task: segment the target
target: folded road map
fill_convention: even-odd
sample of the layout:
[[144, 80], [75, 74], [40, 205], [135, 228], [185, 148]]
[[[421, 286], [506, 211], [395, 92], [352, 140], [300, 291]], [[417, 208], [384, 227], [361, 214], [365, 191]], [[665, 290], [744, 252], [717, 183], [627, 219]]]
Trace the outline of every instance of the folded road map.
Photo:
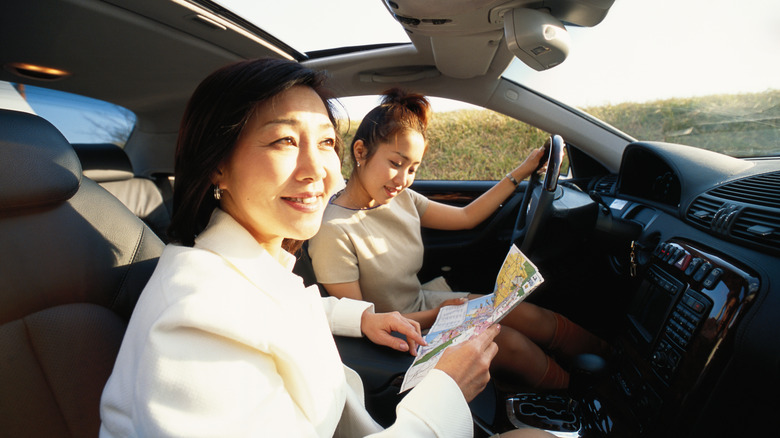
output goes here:
[[482, 332], [491, 325], [501, 320], [504, 316], [521, 302], [537, 287], [544, 281], [537, 269], [516, 246], [512, 245], [504, 261], [497, 277], [493, 293], [469, 301], [463, 304], [442, 307], [434, 323], [425, 337], [428, 346], [419, 346], [415, 360], [407, 371], [401, 389], [401, 393], [412, 388], [423, 379], [430, 369], [434, 368], [444, 350], [450, 346], [463, 342]]

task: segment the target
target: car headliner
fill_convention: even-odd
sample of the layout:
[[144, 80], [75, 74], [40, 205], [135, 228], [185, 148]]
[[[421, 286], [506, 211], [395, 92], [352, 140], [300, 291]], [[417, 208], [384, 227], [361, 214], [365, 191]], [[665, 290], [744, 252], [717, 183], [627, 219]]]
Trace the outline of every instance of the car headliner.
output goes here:
[[[5, 42], [0, 50], [0, 80], [27, 83], [88, 96], [117, 104], [134, 112], [139, 122], [126, 147], [138, 174], [148, 174], [172, 170], [172, 149], [183, 109], [194, 88], [207, 74], [226, 64], [246, 58], [269, 57], [294, 58], [313, 68], [327, 70], [331, 78], [330, 86], [343, 96], [379, 94], [392, 84], [412, 83], [415, 90], [430, 95], [450, 98], [501, 111], [547, 130], [582, 122], [580, 114], [567, 122], [561, 120], [560, 108], [543, 109], [546, 103], [530, 92], [500, 78], [513, 57], [506, 45], [493, 40], [501, 39], [501, 24], [493, 22], [480, 23], [467, 13], [452, 26], [417, 25], [410, 34], [413, 44], [392, 45], [337, 54], [312, 52], [312, 57], [299, 53], [237, 17], [232, 20], [185, 1], [133, 0], [30, 0], [25, 2], [4, 2], [0, 16], [0, 39]], [[8, 64], [20, 62], [56, 68], [69, 72], [69, 76], [55, 81], [42, 81], [18, 76]], [[626, 138], [598, 127], [588, 134], [584, 130], [570, 130], [568, 138], [596, 135], [618, 150], [625, 146]], [[472, 49], [466, 58], [462, 49], [463, 42], [486, 40], [491, 41], [481, 54]], [[398, 14], [423, 13], [413, 2], [398, 2]], [[619, 154], [599, 157], [609, 168], [617, 169]], [[504, 95], [500, 87], [512, 87], [517, 97], [508, 104]], [[489, 1], [472, 2], [487, 11]], [[232, 26], [214, 26], [208, 20]], [[527, 112], [533, 106], [536, 112]]]

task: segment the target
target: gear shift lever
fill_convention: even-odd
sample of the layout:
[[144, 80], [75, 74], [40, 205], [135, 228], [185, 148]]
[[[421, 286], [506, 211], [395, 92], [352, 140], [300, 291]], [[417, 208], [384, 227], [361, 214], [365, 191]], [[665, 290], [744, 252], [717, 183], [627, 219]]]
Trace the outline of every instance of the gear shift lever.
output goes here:
[[590, 390], [606, 373], [606, 361], [600, 356], [593, 354], [580, 354], [574, 358], [570, 381], [569, 389], [572, 396], [575, 400], [581, 403], [584, 401]]
[[595, 435], [583, 435], [587, 430], [594, 431], [589, 425], [593, 418], [592, 399], [590, 390], [606, 373], [607, 365], [605, 360], [599, 356], [592, 354], [581, 354], [574, 358], [568, 393], [556, 391], [518, 393], [506, 400], [507, 413], [511, 423], [517, 428], [531, 426], [546, 430], [554, 434], [563, 434], [567, 436], [601, 436], [597, 430]]
[[609, 436], [611, 429], [612, 421], [603, 421], [607, 416], [601, 404], [595, 397], [594, 387], [600, 383], [607, 374], [607, 362], [601, 357], [594, 354], [582, 354], [575, 357], [572, 366], [569, 389], [570, 395], [577, 405], [576, 414], [581, 425], [580, 436], [588, 438]]

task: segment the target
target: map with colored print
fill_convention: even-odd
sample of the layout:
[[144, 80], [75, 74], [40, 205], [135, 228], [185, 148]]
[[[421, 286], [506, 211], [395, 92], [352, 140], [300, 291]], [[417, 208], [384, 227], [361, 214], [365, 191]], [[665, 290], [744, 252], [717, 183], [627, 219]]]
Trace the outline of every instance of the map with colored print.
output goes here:
[[544, 281], [536, 268], [514, 244], [505, 258], [496, 280], [493, 293], [471, 300], [461, 305], [443, 307], [425, 338], [428, 345], [418, 347], [417, 357], [407, 371], [401, 388], [401, 392], [412, 388], [423, 379], [430, 369], [434, 368], [443, 351], [448, 347], [467, 340], [483, 331], [492, 324], [499, 321]]

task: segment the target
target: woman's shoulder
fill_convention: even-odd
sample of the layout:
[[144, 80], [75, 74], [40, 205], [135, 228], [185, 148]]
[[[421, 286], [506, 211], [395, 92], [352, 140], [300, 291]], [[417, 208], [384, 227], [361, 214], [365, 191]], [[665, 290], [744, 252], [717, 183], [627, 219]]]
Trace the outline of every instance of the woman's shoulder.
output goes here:
[[228, 311], [236, 315], [245, 310], [252, 309], [255, 317], [270, 316], [274, 313], [275, 298], [271, 285], [252, 283], [221, 256], [205, 249], [168, 245], [161, 256], [160, 261], [144, 292], [150, 302], [145, 304], [159, 309], [166, 308], [164, 312], [181, 316], [188, 320], [200, 320], [206, 325], [212, 320], [223, 321], [221, 313]]
[[322, 225], [325, 226], [335, 226], [338, 224], [349, 224], [354, 223], [360, 220], [362, 210], [355, 210], [340, 206], [330, 201], [326, 207], [323, 214]]
[[416, 210], [418, 215], [421, 216], [424, 212], [430, 202], [428, 198], [411, 189], [407, 188], [398, 195], [394, 201], [397, 207], [398, 208], [405, 211], [409, 211]]

